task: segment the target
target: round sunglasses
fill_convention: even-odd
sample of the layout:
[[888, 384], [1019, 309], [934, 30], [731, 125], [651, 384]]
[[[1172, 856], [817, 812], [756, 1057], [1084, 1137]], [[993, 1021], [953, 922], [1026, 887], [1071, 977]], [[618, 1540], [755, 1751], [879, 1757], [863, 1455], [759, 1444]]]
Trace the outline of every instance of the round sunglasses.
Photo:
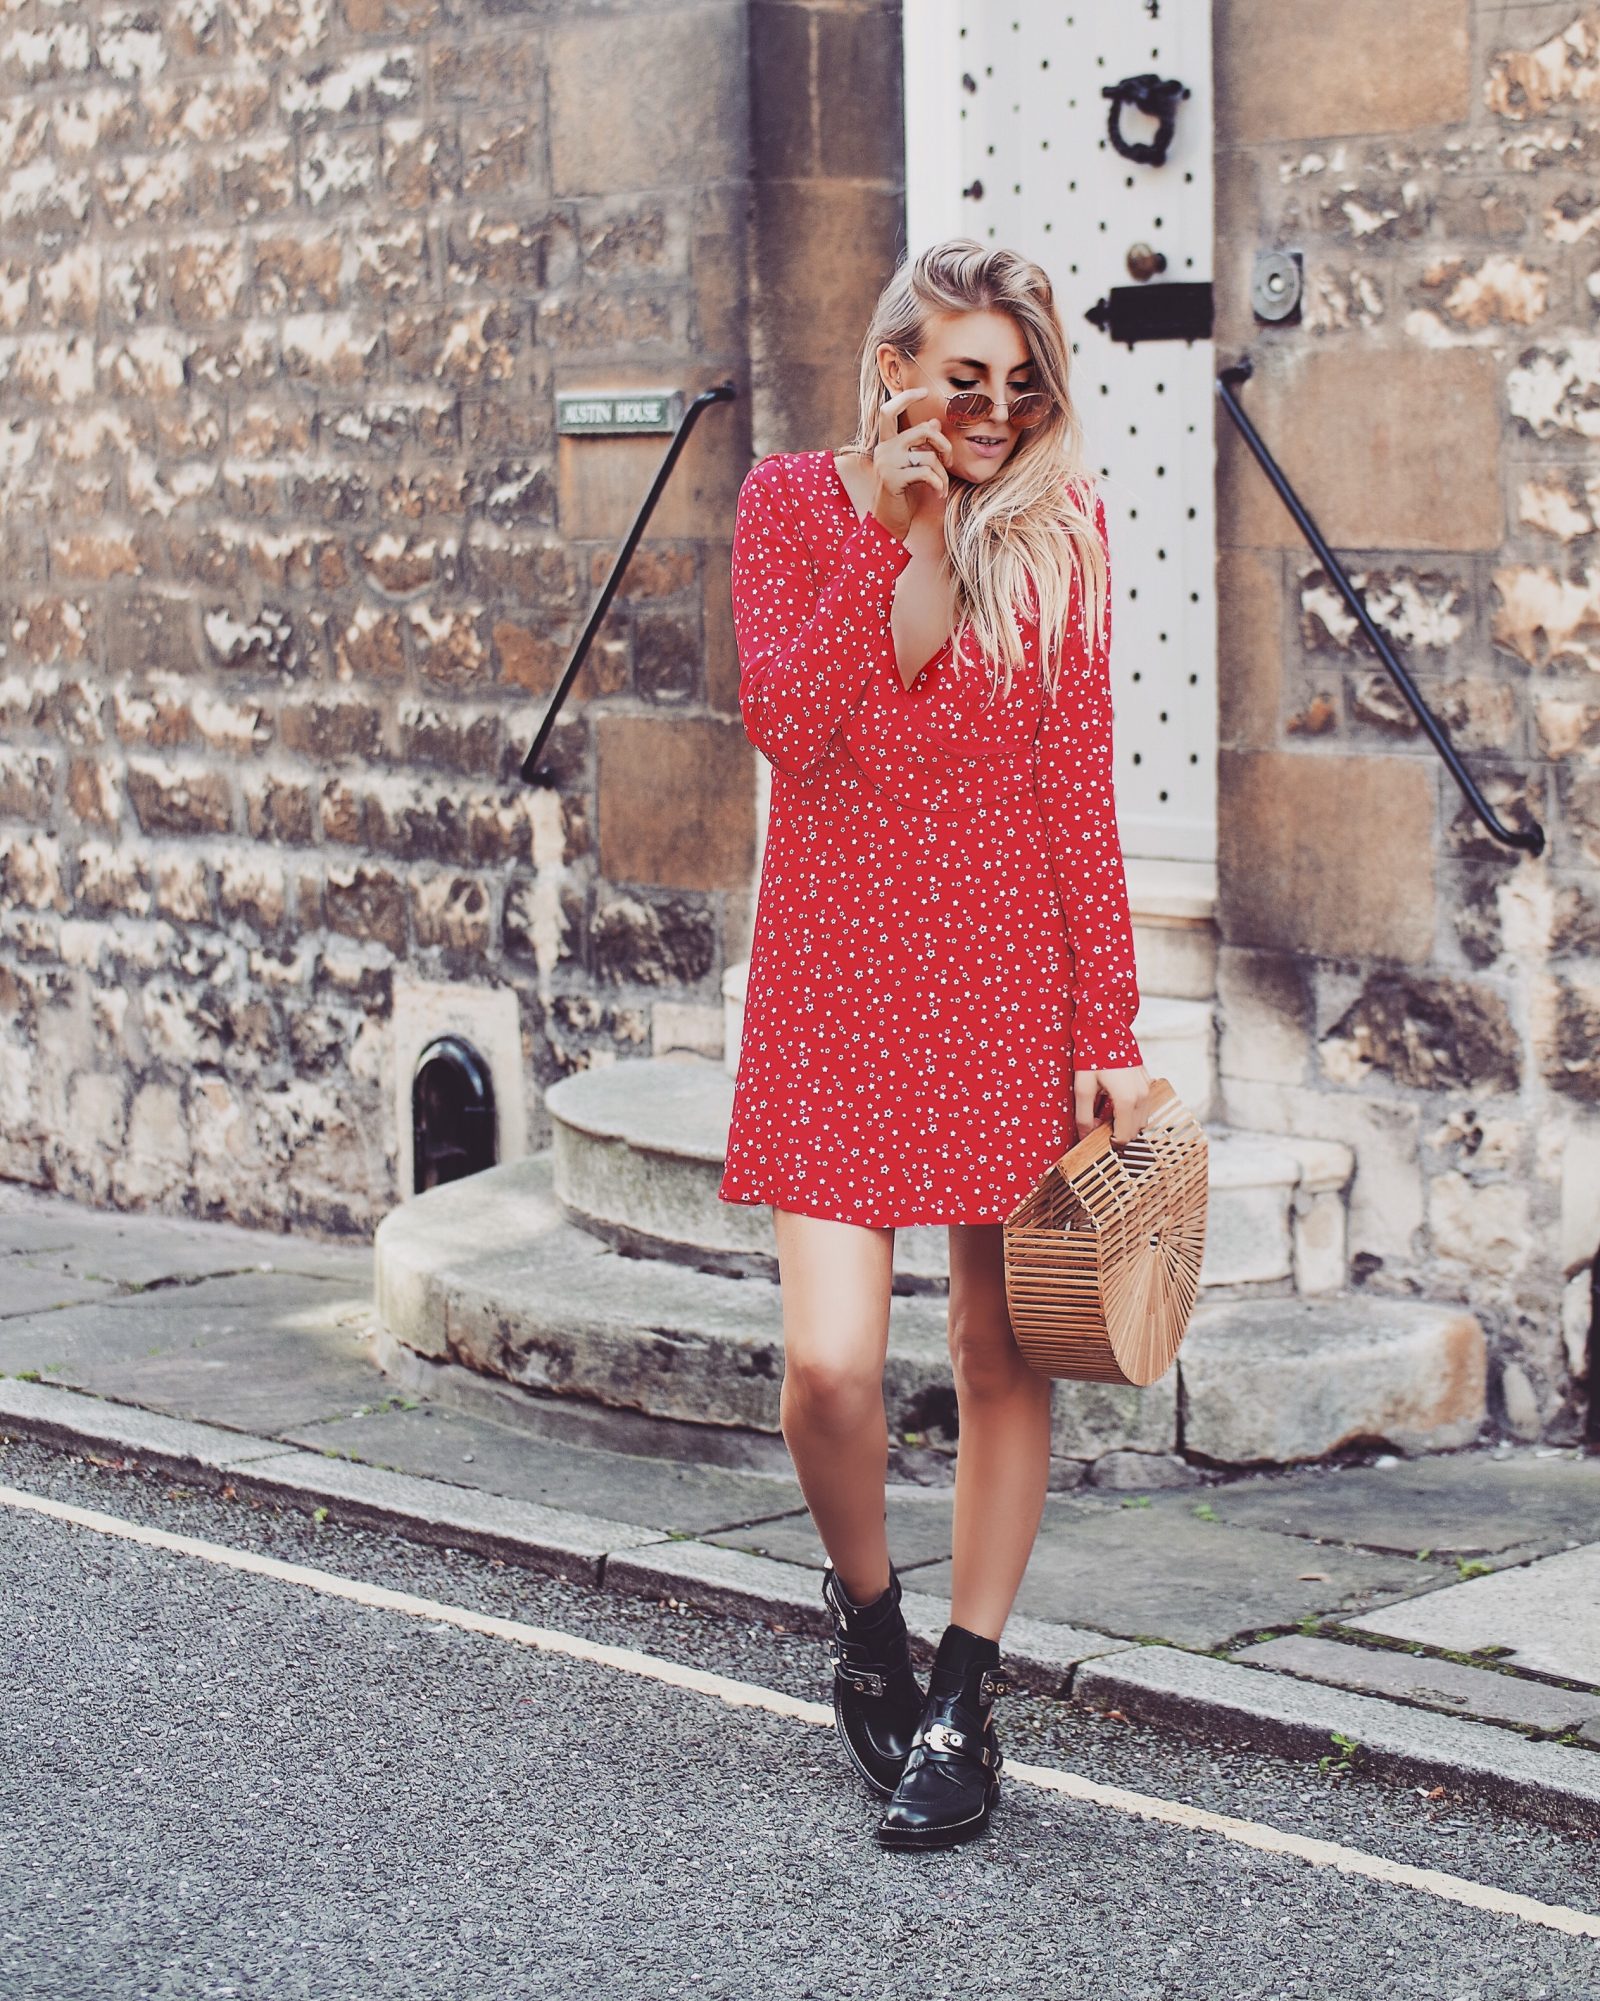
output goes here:
[[[1007, 398], [1008, 421], [1020, 431], [1035, 428], [1046, 421], [1053, 407], [1053, 400], [1042, 391], [1023, 391]], [[988, 394], [976, 391], [959, 391], [951, 394], [946, 403], [944, 415], [949, 420], [964, 424], [983, 420], [991, 416], [995, 408], [994, 401]]]
[[[1042, 391], [1024, 390], [1006, 399], [1009, 422], [1021, 431], [1035, 428], [1046, 421], [1054, 408], [1054, 399]], [[943, 415], [946, 420], [964, 424], [982, 421], [992, 415], [995, 407], [994, 399], [982, 391], [957, 391], [948, 393]], [[908, 355], [906, 359], [915, 365], [915, 358]]]

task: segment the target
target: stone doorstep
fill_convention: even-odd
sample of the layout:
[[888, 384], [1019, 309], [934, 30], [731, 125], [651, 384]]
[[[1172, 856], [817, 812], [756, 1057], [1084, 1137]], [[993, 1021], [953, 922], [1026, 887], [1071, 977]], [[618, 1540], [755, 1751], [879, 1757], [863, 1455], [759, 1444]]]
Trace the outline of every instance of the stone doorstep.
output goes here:
[[[764, 1205], [723, 1204], [717, 1196], [734, 1084], [719, 1064], [686, 1055], [632, 1060], [560, 1079], [545, 1095], [555, 1126], [550, 1158], [555, 1194], [566, 1212], [634, 1249], [668, 1259], [699, 1250], [744, 1270], [775, 1276], [769, 1219]], [[1166, 1074], [1207, 1125], [1210, 1159], [1208, 1232], [1201, 1289], [1253, 1285], [1323, 1292], [1340, 1287], [1346, 1279], [1345, 1196], [1354, 1168], [1354, 1151], [1342, 1142], [1257, 1133], [1210, 1121], [1200, 1108], [1204, 1093], [1159, 1054], [1164, 1042], [1147, 1057], [1154, 1074]], [[920, 1226], [896, 1234], [896, 1272], [915, 1284], [937, 1286], [947, 1283], [947, 1234], [938, 1226]], [[1183, 1038], [1202, 1037], [1206, 1003], [1153, 1000], [1151, 1022]]]
[[[828, 1628], [815, 1571], [634, 1526], [573, 1515], [283, 1447], [276, 1441], [165, 1418], [62, 1389], [0, 1378], [0, 1423], [43, 1441], [135, 1457], [177, 1475], [245, 1489], [295, 1506], [326, 1506], [340, 1518], [509, 1560], [570, 1578], [740, 1616], [787, 1617], [793, 1630], [823, 1635]], [[1131, 1719], [1220, 1733], [1231, 1741], [1301, 1758], [1333, 1751], [1335, 1729], [1356, 1741], [1360, 1769], [1404, 1781], [1447, 1782], [1557, 1827], [1600, 1831], [1600, 1761], [1586, 1750], [1527, 1740], [1514, 1732], [1163, 1645], [1136, 1643], [1064, 1624], [1015, 1618], [1007, 1626], [1005, 1655], [1020, 1685], [1038, 1693], [1121, 1711]], [[948, 1613], [943, 1601], [908, 1589], [903, 1600], [916, 1654], [927, 1661]]]
[[[389, 1335], [424, 1357], [454, 1360], [522, 1386], [677, 1421], [777, 1433], [784, 1349], [778, 1289], [671, 1261], [625, 1255], [567, 1220], [554, 1196], [552, 1157], [540, 1153], [429, 1191], [389, 1212], [374, 1234], [377, 1313]], [[1484, 1420], [1484, 1336], [1474, 1317], [1455, 1307], [1420, 1301], [1336, 1295], [1328, 1299], [1202, 1297], [1174, 1368], [1147, 1389], [1064, 1382], [1055, 1397], [1052, 1450], [1063, 1458], [1094, 1459], [1116, 1449], [1175, 1452], [1181, 1385], [1187, 1448], [1224, 1466], [1317, 1459], [1356, 1437], [1378, 1437], [1409, 1453], [1471, 1444]], [[944, 1295], [895, 1294], [885, 1381], [892, 1435], [928, 1432], [951, 1395]]]

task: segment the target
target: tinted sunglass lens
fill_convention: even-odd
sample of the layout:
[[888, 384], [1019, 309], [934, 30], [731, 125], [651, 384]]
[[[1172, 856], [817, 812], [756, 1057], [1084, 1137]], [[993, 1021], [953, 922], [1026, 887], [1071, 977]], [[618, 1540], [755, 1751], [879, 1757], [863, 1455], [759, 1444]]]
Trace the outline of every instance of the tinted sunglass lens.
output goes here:
[[987, 395], [977, 392], [961, 392], [951, 396], [945, 413], [954, 421], [963, 422], [977, 421], [991, 414], [993, 407], [991, 399]]
[[1044, 422], [1049, 413], [1049, 399], [1042, 394], [1030, 393], [1013, 400], [1008, 407], [1011, 422], [1019, 428], [1026, 429], [1035, 427]]

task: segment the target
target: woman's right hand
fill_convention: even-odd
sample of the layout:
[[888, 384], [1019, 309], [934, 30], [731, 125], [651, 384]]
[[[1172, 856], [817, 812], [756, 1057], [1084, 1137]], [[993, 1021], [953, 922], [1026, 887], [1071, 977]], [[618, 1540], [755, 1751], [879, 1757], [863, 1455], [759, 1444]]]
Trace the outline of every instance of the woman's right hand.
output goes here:
[[893, 393], [880, 407], [880, 437], [872, 458], [876, 484], [870, 511], [886, 530], [904, 542], [909, 531], [918, 498], [914, 490], [919, 484], [931, 485], [943, 498], [949, 487], [948, 463], [954, 452], [938, 418], [929, 418], [902, 431], [898, 427], [899, 416], [912, 399], [929, 395], [927, 388], [913, 387]]

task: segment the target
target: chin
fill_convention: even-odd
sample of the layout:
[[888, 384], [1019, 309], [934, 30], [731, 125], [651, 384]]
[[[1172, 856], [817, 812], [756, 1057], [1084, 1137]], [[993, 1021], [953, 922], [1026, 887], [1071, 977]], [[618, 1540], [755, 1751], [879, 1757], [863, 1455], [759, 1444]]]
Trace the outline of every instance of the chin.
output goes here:
[[1001, 472], [1009, 463], [1014, 454], [1014, 449], [1003, 457], [992, 461], [979, 460], [973, 463], [968, 470], [956, 472], [955, 476], [966, 479], [970, 483], [984, 483]]

